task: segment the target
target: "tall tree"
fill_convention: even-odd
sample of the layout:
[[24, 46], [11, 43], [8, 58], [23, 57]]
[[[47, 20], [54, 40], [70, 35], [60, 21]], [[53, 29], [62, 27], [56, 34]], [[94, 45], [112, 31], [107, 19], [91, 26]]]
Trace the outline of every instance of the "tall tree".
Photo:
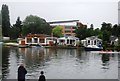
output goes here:
[[2, 41], [2, 16], [0, 11], [0, 41]]
[[22, 20], [21, 22], [20, 17], [18, 17], [15, 24], [13, 24], [13, 25], [10, 29], [10, 38], [12, 39], [16, 39], [21, 36], [22, 28]]
[[82, 40], [86, 38], [87, 36], [88, 38], [89, 33], [87, 29], [87, 26], [82, 26], [80, 27], [79, 27], [75, 30], [76, 36]]
[[0, 25], [2, 25], [2, 19], [1, 10], [0, 13]]
[[49, 24], [44, 20], [46, 19], [43, 19], [37, 16], [36, 16], [31, 15], [27, 16], [23, 23], [23, 30], [22, 31], [23, 35], [27, 35], [28, 33], [39, 34], [51, 34], [51, 28]]
[[54, 36], [59, 37], [63, 36], [62, 32], [63, 30], [64, 29], [60, 26], [56, 26], [56, 27], [52, 29], [52, 32]]
[[17, 28], [18, 31], [17, 32], [20, 37], [22, 30], [22, 20], [21, 22], [20, 17], [18, 17], [15, 24], [13, 26]]
[[8, 7], [5, 3], [4, 5], [3, 3], [1, 12], [2, 16], [2, 32], [3, 36], [9, 36], [10, 23], [9, 12]]

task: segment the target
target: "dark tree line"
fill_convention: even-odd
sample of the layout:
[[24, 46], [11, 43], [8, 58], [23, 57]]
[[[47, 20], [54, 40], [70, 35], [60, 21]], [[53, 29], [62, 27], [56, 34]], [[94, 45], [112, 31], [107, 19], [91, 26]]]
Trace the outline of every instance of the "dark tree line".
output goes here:
[[2, 35], [5, 36], [10, 36], [10, 31], [9, 33], [10, 29], [10, 23], [9, 12], [8, 7], [5, 3], [4, 5], [3, 3], [1, 12], [2, 16]]
[[51, 30], [50, 25], [45, 21], [46, 20], [37, 16], [31, 15], [27, 16], [23, 22], [20, 20], [20, 17], [18, 17], [15, 24], [11, 25], [10, 25], [9, 10], [7, 5], [5, 4], [2, 5], [2, 11], [1, 9], [2, 18], [1, 16], [2, 22], [1, 20], [2, 24], [2, 34], [3, 36], [7, 36], [8, 38], [8, 35], [11, 39], [15, 39], [22, 36], [25, 36], [30, 33], [37, 34], [51, 34]]
[[0, 11], [0, 25], [2, 25], [2, 16]]
[[107, 23], [103, 22], [101, 25], [101, 29], [97, 28], [98, 29], [94, 29], [94, 27], [92, 23], [90, 28], [87, 28], [87, 26], [84, 26], [84, 25], [77, 28], [76, 31], [76, 36], [80, 38], [80, 40], [82, 40], [86, 38], [87, 37], [93, 36], [97, 36], [103, 40], [103, 42], [110, 42], [110, 36], [113, 36], [111, 35], [118, 37], [120, 37], [120, 25], [114, 24], [116, 25], [111, 26], [113, 25], [111, 23]]

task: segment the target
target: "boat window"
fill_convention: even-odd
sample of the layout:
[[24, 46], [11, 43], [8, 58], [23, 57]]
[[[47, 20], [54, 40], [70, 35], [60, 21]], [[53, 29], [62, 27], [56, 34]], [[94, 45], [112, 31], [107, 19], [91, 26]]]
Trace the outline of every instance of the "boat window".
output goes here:
[[32, 43], [32, 39], [31, 38], [27, 38], [27, 43]]
[[67, 40], [67, 44], [69, 44], [69, 40]]
[[96, 39], [94, 42], [94, 45], [96, 45]]
[[40, 44], [41, 43], [44, 43], [44, 39], [39, 39]]
[[88, 40], [88, 45], [90, 45], [90, 40]]
[[34, 38], [34, 43], [37, 43], [38, 39], [37, 41], [37, 38]]

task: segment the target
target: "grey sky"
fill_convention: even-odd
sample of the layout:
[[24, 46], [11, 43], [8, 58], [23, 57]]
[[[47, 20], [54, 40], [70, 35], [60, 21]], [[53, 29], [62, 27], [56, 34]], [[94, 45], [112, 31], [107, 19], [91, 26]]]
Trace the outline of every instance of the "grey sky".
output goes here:
[[2, 4], [7, 4], [9, 7], [10, 17], [12, 25], [16, 20], [19, 15], [22, 21], [23, 20], [24, 20], [26, 16], [30, 15], [30, 14], [39, 16], [39, 17], [43, 18], [47, 21], [65, 20], [77, 19], [84, 24], [91, 25], [89, 24], [94, 24], [95, 27], [101, 27], [101, 23], [104, 22], [109, 22], [113, 24], [119, 23], [118, 22], [118, 0], [85, 0], [58, 0], [60, 1], [54, 0], [34, 0], [34, 3], [33, 0], [29, 0], [29, 2], [26, 0], [19, 0], [15, 2], [15, 0], [6, 0], [6, 2], [5, 2], [1, 0], [0, 6], [1, 5], [2, 7]]

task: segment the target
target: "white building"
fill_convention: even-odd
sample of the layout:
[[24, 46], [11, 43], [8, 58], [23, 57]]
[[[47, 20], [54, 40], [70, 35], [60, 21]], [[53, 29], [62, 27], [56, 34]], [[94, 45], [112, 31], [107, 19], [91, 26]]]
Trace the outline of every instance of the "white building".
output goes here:
[[58, 45], [66, 45], [77, 46], [79, 42], [79, 38], [71, 36], [67, 36], [69, 37], [64, 37], [58, 38]]
[[86, 46], [91, 45], [98, 46], [98, 47], [102, 45], [102, 40], [100, 39], [96, 36], [93, 36], [89, 37], [85, 38], [87, 39], [81, 40], [81, 43], [84, 45], [82, 46], [88, 47]]

